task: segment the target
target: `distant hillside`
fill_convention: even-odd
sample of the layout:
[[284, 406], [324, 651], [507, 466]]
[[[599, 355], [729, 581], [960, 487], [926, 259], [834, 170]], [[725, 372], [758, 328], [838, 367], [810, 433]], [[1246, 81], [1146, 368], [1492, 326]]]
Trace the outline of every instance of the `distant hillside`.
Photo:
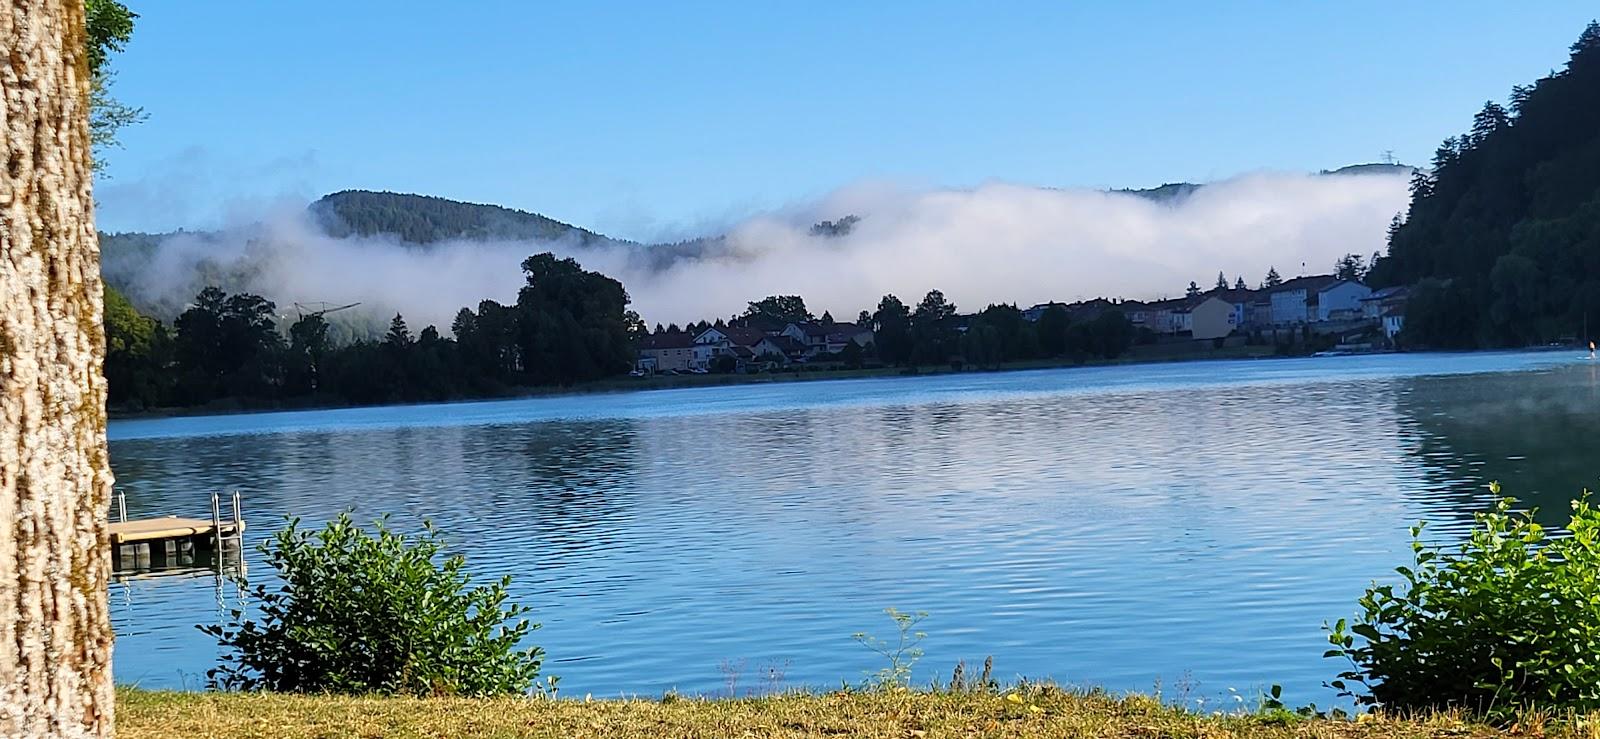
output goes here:
[[1199, 184], [1184, 182], [1178, 183], [1168, 183], [1153, 188], [1133, 189], [1121, 189], [1113, 190], [1114, 193], [1135, 195], [1159, 202], [1167, 202], [1179, 200], [1187, 197], [1200, 188]]
[[1409, 165], [1394, 163], [1364, 163], [1341, 167], [1333, 170], [1324, 170], [1319, 174], [1328, 175], [1353, 175], [1376, 174], [1396, 174], [1409, 176], [1417, 170]]
[[1511, 91], [1508, 105], [1486, 102], [1466, 133], [1446, 139], [1436, 152], [1430, 172], [1414, 176], [1409, 211], [1392, 227], [1387, 256], [1376, 263], [1369, 279], [1376, 285], [1415, 285], [1406, 311], [1405, 337], [1413, 344], [1437, 347], [1518, 346], [1600, 333], [1600, 24], [1591, 23], [1573, 46], [1566, 68]]
[[[1135, 195], [1163, 203], [1178, 201], [1188, 197], [1205, 185], [1186, 182], [1164, 184], [1153, 188], [1111, 190], [1115, 193]], [[1332, 170], [1323, 170], [1317, 175], [1330, 176], [1384, 174], [1395, 174], [1409, 177], [1416, 169], [1408, 165], [1391, 163], [1365, 163], [1345, 166]]]
[[534, 213], [493, 205], [462, 202], [433, 196], [357, 190], [347, 190], [327, 195], [310, 205], [309, 211], [326, 232], [334, 237], [387, 235], [414, 244], [426, 244], [453, 239], [487, 240], [492, 239], [552, 241], [571, 240], [579, 246], [616, 242], [596, 233]]

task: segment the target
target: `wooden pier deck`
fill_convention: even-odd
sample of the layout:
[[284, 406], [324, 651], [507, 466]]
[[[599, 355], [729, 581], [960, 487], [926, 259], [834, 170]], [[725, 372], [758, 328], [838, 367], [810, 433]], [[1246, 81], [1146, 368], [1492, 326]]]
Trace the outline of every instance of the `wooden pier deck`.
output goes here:
[[[128, 544], [203, 537], [210, 539], [215, 536], [217, 526], [210, 520], [184, 518], [171, 516], [167, 517], [115, 522], [109, 524], [110, 539], [113, 546]], [[244, 531], [244, 522], [225, 521], [220, 524], [221, 536], [227, 538], [236, 536]]]
[[245, 526], [237, 493], [233, 494], [233, 516], [231, 520], [221, 517], [220, 496], [213, 494], [211, 519], [187, 518], [174, 516], [134, 519], [127, 519], [124, 495], [119, 492], [115, 500], [117, 514], [108, 526], [114, 570], [122, 571], [166, 568], [174, 566], [192, 566], [207, 559], [220, 563], [225, 559], [242, 559], [241, 547]]

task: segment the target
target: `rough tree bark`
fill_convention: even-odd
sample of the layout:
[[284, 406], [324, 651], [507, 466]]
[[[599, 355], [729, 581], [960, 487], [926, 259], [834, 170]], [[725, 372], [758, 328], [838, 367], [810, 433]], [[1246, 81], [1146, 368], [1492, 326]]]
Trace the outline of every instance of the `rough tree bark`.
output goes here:
[[0, 735], [38, 737], [111, 736], [113, 719], [112, 642], [106, 594], [110, 567], [104, 520], [112, 483], [105, 443], [104, 343], [98, 245], [92, 214], [88, 97], [90, 88], [82, 0], [6, 0], [0, 15], [0, 93], [4, 99], [4, 170], [0, 172]]

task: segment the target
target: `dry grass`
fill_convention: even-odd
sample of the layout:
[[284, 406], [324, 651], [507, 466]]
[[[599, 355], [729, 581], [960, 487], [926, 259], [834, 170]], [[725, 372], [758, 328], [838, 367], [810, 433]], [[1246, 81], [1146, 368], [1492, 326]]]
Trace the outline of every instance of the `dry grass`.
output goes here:
[[[1190, 737], [1397, 739], [1404, 737], [1491, 737], [1503, 734], [1444, 716], [1411, 721], [1369, 717], [1360, 721], [1300, 720], [1277, 722], [1246, 716], [1201, 716], [1162, 706], [1149, 698], [1082, 695], [1046, 688], [1018, 695], [881, 692], [842, 694], [800, 694], [748, 699], [585, 700], [324, 697], [263, 694], [174, 693], [126, 690], [119, 693], [118, 735], [124, 739], [183, 737], [632, 737], [647, 739], [686, 737], [1124, 737], [1144, 739]], [[1518, 736], [1596, 737], [1592, 734], [1535, 721], [1510, 733]]]

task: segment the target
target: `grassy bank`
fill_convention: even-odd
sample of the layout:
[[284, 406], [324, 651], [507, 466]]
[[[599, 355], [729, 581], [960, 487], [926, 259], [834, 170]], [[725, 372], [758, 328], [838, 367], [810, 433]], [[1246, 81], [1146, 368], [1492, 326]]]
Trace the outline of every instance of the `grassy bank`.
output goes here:
[[[611, 737], [654, 739], [681, 737], [1129, 737], [1193, 737], [1391, 739], [1403, 737], [1490, 737], [1502, 734], [1446, 716], [1407, 721], [1370, 716], [1360, 721], [1234, 716], [1202, 716], [1163, 706], [1150, 698], [1083, 695], [1045, 688], [1015, 695], [982, 693], [871, 692], [844, 694], [801, 694], [745, 699], [586, 700], [314, 697], [261, 694], [180, 693], [127, 690], [119, 692], [118, 736], [126, 739], [181, 737]], [[1591, 736], [1536, 722], [1518, 728], [1520, 735], [1563, 737]]]

